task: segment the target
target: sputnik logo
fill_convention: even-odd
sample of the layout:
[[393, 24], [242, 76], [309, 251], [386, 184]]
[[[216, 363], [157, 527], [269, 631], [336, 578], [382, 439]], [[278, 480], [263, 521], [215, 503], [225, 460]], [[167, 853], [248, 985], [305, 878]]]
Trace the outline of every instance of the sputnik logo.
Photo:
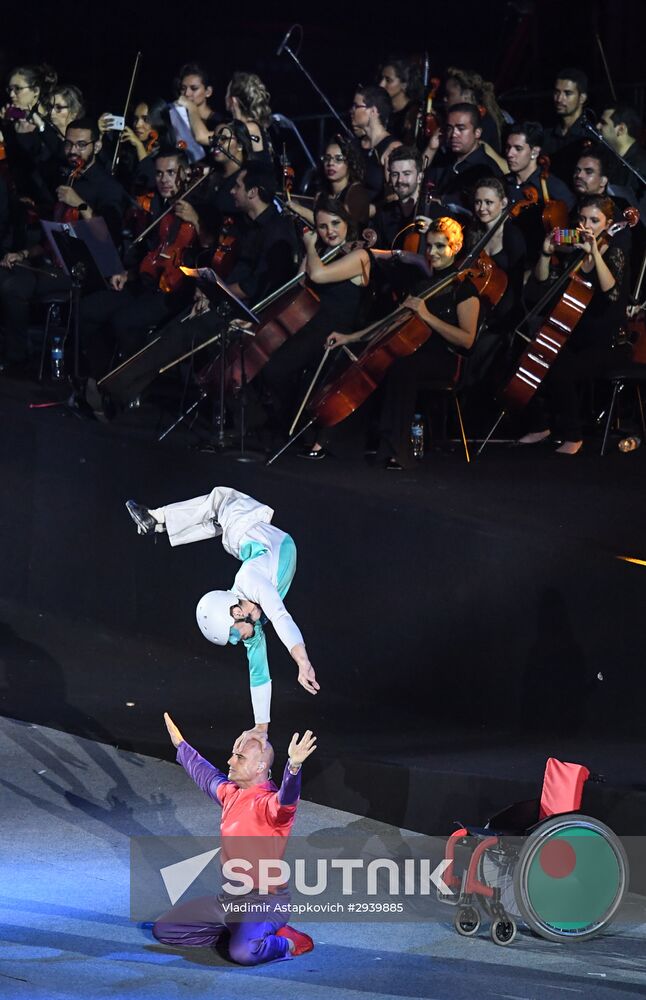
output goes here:
[[215, 857], [222, 848], [218, 848], [189, 858], [160, 869], [161, 876], [172, 906], [179, 900], [207, 866]]

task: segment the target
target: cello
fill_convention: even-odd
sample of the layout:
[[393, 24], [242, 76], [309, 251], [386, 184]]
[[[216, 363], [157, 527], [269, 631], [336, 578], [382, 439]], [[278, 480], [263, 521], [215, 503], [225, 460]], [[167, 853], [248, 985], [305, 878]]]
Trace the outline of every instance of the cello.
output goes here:
[[[224, 360], [225, 368], [225, 391], [238, 392], [244, 383], [248, 384], [266, 364], [271, 356], [290, 337], [299, 331], [318, 312], [319, 298], [309, 286], [300, 285], [306, 273], [302, 270], [285, 284], [267, 296], [253, 307], [253, 313], [259, 317], [260, 322], [246, 348], [244, 355], [244, 379], [242, 368], [242, 360], [237, 345], [231, 345]], [[216, 358], [196, 375], [196, 381], [203, 387], [220, 379], [220, 359]], [[330, 262], [343, 250], [342, 246], [337, 246], [328, 251], [321, 259], [324, 264]]]
[[[401, 306], [385, 319], [373, 325], [368, 331], [373, 337], [358, 358], [352, 356], [350, 365], [340, 376], [322, 388], [312, 399], [308, 407], [311, 418], [310, 422], [325, 428], [335, 426], [356, 411], [378, 387], [395, 361], [416, 352], [432, 335], [430, 327], [407, 307]], [[475, 257], [473, 251], [461, 269], [436, 282], [419, 297], [427, 302], [454, 282], [470, 277], [480, 296], [492, 307], [499, 302], [507, 288], [507, 276], [483, 250]]]
[[[365, 332], [373, 337], [359, 359], [352, 356], [352, 364], [335, 380], [324, 387], [311, 401], [308, 408], [313, 421], [326, 428], [339, 423], [357, 409], [379, 385], [393, 362], [399, 358], [414, 353], [428, 340], [432, 332], [428, 326], [405, 306], [400, 306], [387, 319], [379, 321]], [[531, 186], [523, 189], [524, 198], [504, 211], [491, 229], [485, 232], [468, 255], [458, 271], [434, 284], [419, 297], [426, 301], [436, 295], [454, 281], [470, 277], [480, 298], [492, 309], [499, 304], [507, 288], [507, 276], [483, 249], [508, 218], [535, 204], [538, 197], [536, 189]]]

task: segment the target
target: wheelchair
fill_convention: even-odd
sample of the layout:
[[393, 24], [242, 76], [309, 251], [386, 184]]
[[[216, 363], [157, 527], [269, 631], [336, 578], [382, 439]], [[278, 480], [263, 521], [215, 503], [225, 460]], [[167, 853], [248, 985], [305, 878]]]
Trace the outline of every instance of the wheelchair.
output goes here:
[[447, 840], [442, 881], [447, 890], [438, 889], [438, 900], [457, 908], [453, 925], [460, 936], [473, 937], [481, 928], [481, 913], [491, 919], [490, 935], [495, 944], [509, 946], [516, 936], [520, 919], [537, 935], [554, 942], [589, 940], [603, 931], [616, 916], [629, 886], [629, 868], [626, 853], [617, 835], [601, 821], [579, 812], [584, 784], [590, 774], [587, 768], [550, 758], [547, 762], [541, 798], [515, 804], [490, 819], [484, 828], [465, 826], [453, 832]]

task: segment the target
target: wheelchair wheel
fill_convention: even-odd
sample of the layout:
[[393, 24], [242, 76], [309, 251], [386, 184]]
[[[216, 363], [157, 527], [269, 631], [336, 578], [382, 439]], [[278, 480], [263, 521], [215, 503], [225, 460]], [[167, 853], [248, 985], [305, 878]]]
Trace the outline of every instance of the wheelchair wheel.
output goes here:
[[460, 935], [469, 937], [477, 934], [481, 923], [478, 911], [475, 906], [465, 906], [459, 908], [454, 919], [454, 924], [455, 928]]
[[517, 931], [517, 926], [513, 918], [507, 915], [507, 916], [495, 918], [490, 927], [490, 935], [495, 944], [506, 946], [511, 944], [515, 938]]
[[613, 831], [600, 821], [584, 815], [568, 814], [548, 819], [531, 832], [523, 846], [514, 875], [514, 890], [520, 914], [531, 929], [547, 940], [556, 941], [589, 939], [602, 931], [611, 921], [621, 904], [628, 885], [629, 876], [627, 859], [623, 846]]

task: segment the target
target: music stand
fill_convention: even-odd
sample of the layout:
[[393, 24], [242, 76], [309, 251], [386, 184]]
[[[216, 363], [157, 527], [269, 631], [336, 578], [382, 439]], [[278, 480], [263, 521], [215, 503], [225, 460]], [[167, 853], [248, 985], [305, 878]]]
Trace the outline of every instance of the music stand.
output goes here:
[[[181, 270], [184, 274], [197, 280], [198, 287], [202, 289], [212, 303], [219, 298], [216, 294], [218, 289], [225, 294], [227, 303], [236, 318], [243, 318], [257, 326], [260, 322], [258, 316], [242, 302], [212, 268], [189, 268], [181, 265]], [[228, 339], [231, 327], [228, 323], [223, 326], [220, 341], [220, 380], [219, 423], [217, 439], [217, 448], [224, 451], [225, 395], [225, 362], [229, 344]], [[240, 400], [241, 404], [240, 453], [236, 460], [243, 462], [252, 462], [254, 458], [245, 454], [244, 440], [245, 436], [246, 380], [244, 358], [245, 340], [243, 336], [239, 341], [241, 376]], [[241, 327], [235, 327], [239, 332], [254, 337], [254, 331]]]
[[65, 223], [41, 220], [41, 225], [57, 265], [71, 281], [71, 325], [74, 331], [74, 378], [78, 382], [80, 345], [79, 326], [79, 307], [81, 290], [92, 292], [107, 287], [107, 278], [124, 270], [122, 264], [103, 218], [98, 217], [88, 220], [82, 220], [72, 223]]

